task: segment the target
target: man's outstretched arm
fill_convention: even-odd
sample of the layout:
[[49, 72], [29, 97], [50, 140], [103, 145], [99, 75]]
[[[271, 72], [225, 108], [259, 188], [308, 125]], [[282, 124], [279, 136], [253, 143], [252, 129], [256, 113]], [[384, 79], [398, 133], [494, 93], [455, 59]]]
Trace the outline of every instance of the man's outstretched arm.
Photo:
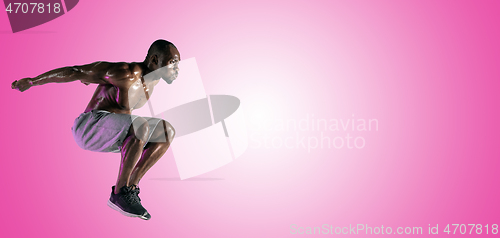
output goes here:
[[103, 80], [103, 76], [106, 72], [110, 64], [106, 62], [96, 62], [89, 64], [80, 66], [76, 66], [64, 67], [52, 70], [33, 78], [25, 78], [18, 80], [14, 81], [11, 86], [12, 89], [16, 89], [22, 92], [28, 89], [32, 86], [42, 85], [48, 83], [57, 83], [70, 82], [78, 80], [87, 85], [91, 83], [102, 84], [107, 82]]

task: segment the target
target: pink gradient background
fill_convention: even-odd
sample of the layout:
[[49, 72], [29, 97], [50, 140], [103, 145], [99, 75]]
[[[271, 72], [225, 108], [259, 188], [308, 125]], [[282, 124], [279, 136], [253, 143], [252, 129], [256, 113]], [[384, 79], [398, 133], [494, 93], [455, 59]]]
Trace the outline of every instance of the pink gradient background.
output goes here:
[[[82, 0], [74, 9], [57, 19], [29, 30], [12, 34], [6, 13], [0, 13], [1, 97], [3, 102], [0, 180], [2, 181], [0, 231], [2, 237], [291, 237], [290, 225], [307, 226], [365, 224], [372, 226], [422, 226], [426, 235], [429, 224], [439, 224], [441, 236], [445, 224], [500, 224], [499, 150], [500, 68], [500, 1], [249, 1], [245, 3], [233, 1], [94, 1]], [[180, 182], [170, 150], [141, 182], [141, 199], [152, 215], [151, 221], [127, 218], [107, 207], [106, 202], [118, 171], [119, 154], [84, 152], [73, 140], [70, 129], [74, 120], [85, 108], [95, 87], [75, 82], [40, 86], [21, 93], [10, 89], [11, 81], [25, 77], [32, 77], [54, 68], [100, 61], [142, 61], [150, 44], [160, 37], [175, 43], [184, 59], [195, 57], [208, 94], [230, 94], [240, 98], [245, 107], [250, 134], [257, 130], [251, 120], [256, 114], [267, 118], [300, 119], [312, 114], [317, 118], [377, 118], [380, 130], [364, 133], [367, 145], [362, 149], [318, 149], [314, 150], [250, 148], [239, 160], [196, 178]], [[278, 137], [280, 132], [268, 132]]]

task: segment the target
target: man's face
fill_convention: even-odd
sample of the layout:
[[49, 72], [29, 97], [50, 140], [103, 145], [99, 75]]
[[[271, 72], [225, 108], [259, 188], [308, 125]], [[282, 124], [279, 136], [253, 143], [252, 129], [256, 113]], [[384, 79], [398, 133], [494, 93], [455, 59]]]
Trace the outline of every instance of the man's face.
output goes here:
[[165, 56], [164, 60], [162, 60], [160, 72], [159, 71], [161, 78], [162, 78], [169, 84], [170, 84], [177, 78], [179, 70], [179, 67], [178, 67], [180, 59], [180, 54], [176, 48], [172, 46], [170, 46], [170, 56], [172, 57], [166, 56]]

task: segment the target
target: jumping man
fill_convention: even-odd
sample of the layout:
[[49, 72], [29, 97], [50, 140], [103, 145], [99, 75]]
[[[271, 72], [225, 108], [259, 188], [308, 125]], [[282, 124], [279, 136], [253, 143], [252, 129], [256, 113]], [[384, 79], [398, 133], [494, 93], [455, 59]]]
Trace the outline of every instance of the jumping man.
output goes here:
[[99, 152], [112, 152], [121, 153], [121, 161], [117, 180], [112, 190], [108, 205], [126, 216], [137, 217], [147, 220], [152, 217], [142, 205], [138, 196], [140, 190], [138, 186], [140, 180], [151, 167], [162, 157], [169, 147], [175, 135], [175, 131], [171, 124], [164, 120], [156, 118], [142, 117], [131, 115], [132, 110], [137, 109], [145, 105], [153, 91], [154, 86], [163, 78], [170, 85], [177, 77], [179, 70], [180, 53], [172, 43], [164, 40], [157, 40], [151, 45], [143, 62], [122, 63], [98, 62], [85, 65], [59, 68], [45, 73], [33, 78], [24, 78], [13, 82], [11, 87], [22, 92], [31, 87], [53, 82], [59, 83], [79, 80], [86, 85], [93, 83], [98, 85], [93, 96], [84, 112], [79, 117], [75, 119], [72, 131], [75, 141], [82, 149]]

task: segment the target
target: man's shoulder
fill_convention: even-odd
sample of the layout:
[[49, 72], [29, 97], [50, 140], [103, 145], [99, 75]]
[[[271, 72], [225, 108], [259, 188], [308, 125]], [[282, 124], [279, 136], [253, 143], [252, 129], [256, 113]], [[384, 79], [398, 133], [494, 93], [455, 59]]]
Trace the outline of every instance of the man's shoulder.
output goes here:
[[131, 62], [133, 63], [123, 62], [103, 62], [105, 70], [104, 71], [106, 72], [104, 76], [105, 80], [116, 86], [125, 86], [131, 83], [136, 76], [136, 75], [140, 75], [140, 68], [137, 63]]
[[95, 67], [99, 67], [100, 69], [107, 70], [128, 70], [133, 63], [121, 62], [111, 62], [99, 61], [99, 62], [92, 63], [95, 64]]

